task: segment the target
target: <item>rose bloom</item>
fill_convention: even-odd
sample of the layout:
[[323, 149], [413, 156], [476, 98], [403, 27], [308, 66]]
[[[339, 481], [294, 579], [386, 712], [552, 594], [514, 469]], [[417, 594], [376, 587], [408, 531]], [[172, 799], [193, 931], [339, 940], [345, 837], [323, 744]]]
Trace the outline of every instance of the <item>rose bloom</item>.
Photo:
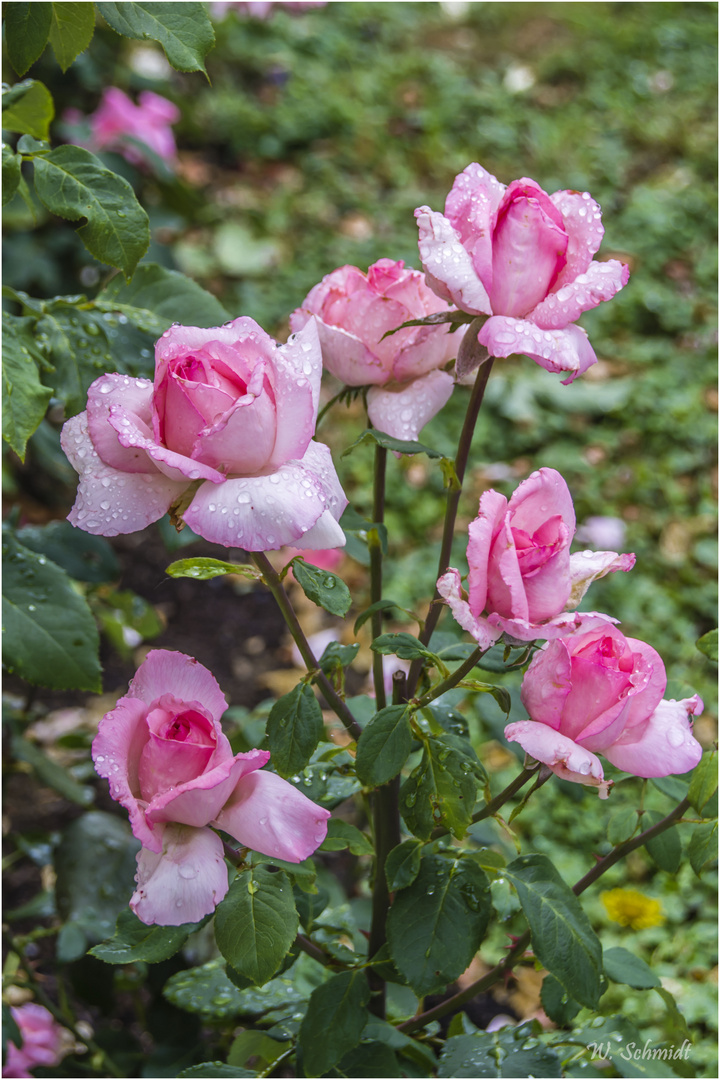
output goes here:
[[460, 573], [451, 567], [437, 582], [438, 593], [447, 601], [457, 622], [486, 650], [505, 632], [520, 641], [555, 637], [612, 620], [607, 615], [574, 612], [592, 581], [618, 570], [630, 571], [636, 556], [608, 551], [569, 553], [575, 529], [575, 515], [571, 495], [561, 474], [552, 468], [540, 468], [518, 486], [509, 500], [491, 488], [481, 496], [477, 518], [470, 524], [467, 557], [469, 566], [468, 601], [462, 598]]
[[449, 309], [427, 286], [422, 274], [389, 259], [381, 259], [370, 267], [366, 275], [356, 267], [344, 266], [325, 276], [290, 317], [291, 329], [298, 330], [315, 317], [322, 347], [323, 363], [332, 374], [348, 386], [371, 386], [367, 399], [369, 418], [373, 425], [386, 433], [403, 440], [415, 440], [421, 428], [447, 403], [453, 388], [453, 377], [440, 369], [456, 357], [462, 333], [448, 334], [446, 325], [405, 328], [383, 339], [382, 335], [408, 321]]
[[6, 1062], [2, 1069], [2, 1076], [10, 1078], [27, 1078], [32, 1076], [30, 1070], [37, 1066], [50, 1068], [58, 1064], [62, 1056], [61, 1046], [63, 1030], [46, 1008], [40, 1005], [30, 1002], [17, 1007], [11, 1007], [10, 1011], [20, 1031], [22, 1038], [22, 1045], [18, 1048], [8, 1038], [7, 1047]]
[[679, 701], [662, 699], [667, 683], [664, 665], [656, 650], [640, 640], [625, 637], [617, 627], [610, 624], [548, 643], [534, 658], [525, 675], [520, 693], [530, 720], [512, 723], [504, 729], [507, 740], [518, 742], [528, 754], [549, 766], [560, 778], [598, 787], [600, 796], [606, 799], [610, 783], [605, 780], [598, 752], [623, 771], [645, 778], [688, 772], [698, 764], [703, 749], [693, 736], [690, 715], [699, 715], [704, 705], [698, 695]]
[[[88, 117], [91, 134], [85, 145], [90, 151], [109, 150], [119, 151], [131, 164], [142, 165], [148, 163], [140, 148], [134, 146], [130, 139], [142, 143], [167, 163], [174, 161], [177, 153], [175, 141], [171, 128], [180, 118], [180, 111], [174, 103], [151, 91], [143, 91], [139, 94], [137, 106], [121, 89], [111, 87], [104, 90], [100, 104], [95, 112]], [[71, 109], [66, 111], [64, 118], [68, 123], [77, 123], [85, 119], [78, 110]]]
[[475, 162], [458, 175], [447, 198], [444, 215], [422, 206], [414, 212], [419, 224], [419, 249], [428, 284], [442, 297], [466, 312], [489, 316], [477, 337], [492, 356], [505, 357], [518, 353], [525, 354], [550, 371], [567, 373], [566, 384], [587, 370], [597, 359], [584, 330], [574, 324], [582, 313], [613, 297], [627, 282], [630, 269], [616, 260], [594, 261], [603, 233], [600, 207], [589, 194], [563, 190], [548, 196], [534, 181], [523, 177], [506, 186]]
[[91, 750], [97, 773], [110, 781], [110, 795], [128, 810], [133, 833], [143, 845], [137, 857], [136, 890], [129, 905], [144, 923], [170, 925], [195, 922], [212, 912], [229, 888], [222, 841], [213, 828], [223, 829], [242, 845], [296, 864], [311, 855], [326, 837], [328, 813], [275, 773], [258, 771], [270, 760], [270, 753], [256, 749], [234, 755], [219, 721], [228, 704], [212, 674], [191, 656], [165, 650], [153, 650], [139, 668], [127, 692], [101, 722]]
[[176, 514], [208, 541], [252, 551], [276, 549], [284, 545], [313, 549], [343, 546], [346, 538], [337, 521], [347, 503], [327, 446], [312, 441], [316, 421], [321, 373], [321, 355], [314, 324], [280, 347], [250, 318], [240, 318], [221, 327], [206, 329], [173, 325], [156, 344], [155, 383], [118, 374], [103, 375], [89, 387], [87, 411], [65, 422], [61, 445], [80, 477], [76, 501], [68, 519], [86, 532], [108, 536], [137, 531], [160, 518], [174, 505]]

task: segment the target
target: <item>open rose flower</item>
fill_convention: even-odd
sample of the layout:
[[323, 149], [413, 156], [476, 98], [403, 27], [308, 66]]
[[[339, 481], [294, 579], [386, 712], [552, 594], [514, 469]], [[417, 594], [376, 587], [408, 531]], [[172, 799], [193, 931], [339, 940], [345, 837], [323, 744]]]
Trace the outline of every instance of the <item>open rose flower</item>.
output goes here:
[[630, 571], [636, 556], [606, 551], [569, 553], [576, 525], [572, 498], [562, 475], [552, 468], [540, 468], [518, 486], [509, 500], [491, 488], [481, 496], [478, 517], [470, 524], [467, 557], [469, 566], [468, 599], [463, 599], [459, 572], [451, 567], [437, 582], [438, 593], [447, 601], [457, 622], [485, 649], [490, 647], [505, 632], [518, 640], [550, 639], [613, 620], [603, 614], [574, 612], [592, 581], [616, 571]]
[[129, 905], [144, 923], [171, 925], [195, 922], [214, 910], [229, 888], [222, 841], [213, 828], [219, 828], [253, 850], [291, 862], [300, 862], [313, 853], [326, 836], [328, 813], [276, 774], [260, 771], [271, 755], [258, 749], [234, 755], [219, 722], [228, 705], [213, 675], [193, 658], [177, 652], [153, 650], [138, 670], [127, 692], [101, 722], [92, 750], [96, 771], [109, 780], [111, 796], [128, 810], [133, 833], [143, 845], [137, 857], [136, 890]]
[[466, 312], [490, 316], [479, 331], [478, 339], [491, 356], [504, 357], [524, 353], [549, 371], [567, 373], [566, 384], [587, 370], [597, 359], [584, 330], [575, 324], [581, 313], [614, 296], [627, 282], [630, 270], [617, 260], [594, 261], [603, 236], [600, 206], [586, 193], [564, 190], [548, 195], [532, 180], [523, 177], [506, 186], [475, 162], [458, 175], [447, 198], [444, 215], [425, 206], [417, 209], [420, 255], [429, 285], [442, 297]]
[[46, 1008], [33, 1002], [29, 1002], [17, 1007], [11, 1007], [10, 1012], [20, 1031], [22, 1038], [22, 1045], [18, 1048], [8, 1038], [6, 1060], [2, 1070], [2, 1076], [9, 1078], [27, 1078], [32, 1076], [30, 1070], [38, 1066], [50, 1068], [58, 1064], [62, 1056], [63, 1030]]
[[703, 750], [692, 734], [691, 715], [699, 715], [704, 705], [698, 695], [679, 701], [662, 699], [667, 683], [663, 661], [654, 649], [642, 641], [626, 637], [611, 624], [549, 643], [535, 656], [523, 679], [521, 697], [530, 719], [506, 726], [505, 738], [519, 743], [530, 756], [546, 764], [561, 778], [598, 787], [601, 798], [607, 797], [608, 787], [597, 752], [618, 768], [642, 778], [659, 777], [690, 771], [699, 761]]
[[344, 266], [328, 275], [312, 289], [301, 306], [290, 317], [291, 329], [298, 330], [315, 316], [321, 343], [324, 366], [335, 376], [348, 386], [371, 386], [367, 399], [369, 417], [374, 426], [399, 439], [414, 440], [421, 429], [447, 402], [453, 390], [453, 377], [440, 369], [455, 357], [462, 337], [461, 332], [448, 333], [446, 325], [405, 328], [383, 339], [384, 334], [408, 321], [449, 309], [427, 286], [422, 274], [389, 259], [381, 259], [369, 268], [367, 275], [354, 266]]
[[137, 531], [163, 516], [170, 507], [196, 532], [211, 542], [252, 551], [277, 549], [284, 545], [313, 549], [343, 546], [346, 538], [337, 521], [347, 503], [327, 446], [312, 441], [317, 415], [321, 370], [321, 355], [315, 326], [311, 324], [280, 347], [250, 318], [240, 318], [221, 327], [206, 329], [174, 325], [156, 343], [155, 383], [118, 374], [101, 375], [89, 388], [87, 410], [64, 424], [61, 445], [80, 477], [76, 501], [68, 519], [86, 532], [110, 536]]
[[112, 87], [104, 89], [101, 101], [96, 111], [85, 119], [79, 111], [73, 109], [65, 111], [64, 120], [70, 123], [78, 123], [86, 119], [90, 126], [90, 138], [81, 144], [91, 151], [114, 150], [120, 153], [133, 165], [147, 165], [147, 159], [138, 143], [143, 144], [167, 164], [171, 164], [176, 158], [177, 150], [171, 126], [180, 119], [180, 111], [176, 105], [167, 99], [151, 91], [141, 91], [136, 105], [121, 89]]

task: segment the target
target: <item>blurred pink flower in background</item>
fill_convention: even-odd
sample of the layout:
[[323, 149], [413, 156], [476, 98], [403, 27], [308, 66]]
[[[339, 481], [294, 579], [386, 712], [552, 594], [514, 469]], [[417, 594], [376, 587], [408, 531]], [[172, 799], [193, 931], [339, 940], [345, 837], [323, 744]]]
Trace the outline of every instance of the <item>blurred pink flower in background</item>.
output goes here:
[[145, 145], [168, 165], [173, 164], [177, 153], [175, 141], [171, 126], [180, 119], [180, 111], [174, 103], [151, 91], [143, 91], [139, 94], [137, 106], [121, 89], [110, 87], [103, 91], [101, 102], [95, 112], [86, 118], [78, 110], [70, 109], [65, 112], [63, 119], [70, 124], [76, 124], [84, 120], [90, 124], [90, 137], [80, 144], [92, 151], [111, 150], [119, 152], [133, 165], [145, 165], [149, 163], [141, 148], [129, 140], [134, 140]]
[[548, 196], [534, 181], [523, 177], [506, 186], [475, 162], [458, 175], [447, 198], [444, 215], [425, 206], [417, 209], [420, 255], [429, 285], [442, 297], [466, 312], [490, 316], [478, 332], [478, 341], [495, 357], [525, 354], [550, 371], [567, 373], [567, 383], [588, 369], [597, 359], [584, 330], [575, 324], [581, 313], [614, 296], [627, 282], [630, 270], [617, 260], [594, 261], [603, 233], [600, 207], [589, 194], [563, 190]]
[[607, 615], [574, 612], [592, 581], [616, 571], [630, 571], [636, 556], [609, 551], [569, 553], [575, 529], [575, 515], [572, 499], [564, 478], [555, 469], [540, 468], [518, 486], [509, 500], [491, 488], [481, 496], [477, 518], [470, 524], [467, 551], [469, 569], [467, 601], [462, 598], [460, 573], [451, 567], [438, 581], [438, 592], [447, 601], [457, 622], [486, 650], [505, 632], [518, 640], [550, 639], [611, 620]]
[[694, 769], [702, 754], [702, 747], [692, 735], [691, 715], [700, 715], [704, 705], [698, 695], [678, 701], [662, 699], [667, 683], [663, 661], [653, 648], [640, 640], [625, 637], [617, 627], [609, 625], [550, 642], [536, 654], [524, 677], [520, 696], [531, 719], [510, 724], [504, 729], [507, 740], [518, 742], [530, 756], [546, 764], [561, 778], [598, 787], [601, 798], [607, 797], [609, 784], [605, 781], [602, 765], [596, 754], [601, 753], [617, 768], [640, 777], [661, 777]]
[[297, 331], [315, 317], [321, 344], [324, 367], [348, 386], [371, 386], [367, 398], [369, 418], [375, 427], [399, 439], [415, 439], [421, 429], [447, 402], [453, 390], [453, 377], [440, 369], [456, 357], [463, 332], [448, 333], [446, 325], [410, 327], [384, 338], [385, 334], [407, 321], [448, 310], [448, 306], [431, 291], [421, 273], [405, 266], [403, 261], [381, 259], [370, 267], [366, 275], [356, 267], [344, 266], [327, 275], [310, 292], [301, 305], [290, 317], [291, 328]]
[[219, 328], [173, 326], [157, 341], [155, 383], [118, 374], [103, 375], [89, 387], [87, 410], [64, 424], [61, 445], [80, 477], [77, 498], [68, 520], [88, 533], [110, 536], [138, 531], [164, 515], [171, 506], [195, 532], [212, 542], [252, 551], [276, 549], [289, 544], [301, 549], [344, 546], [345, 536], [337, 521], [347, 503], [327, 446], [312, 441], [316, 423], [321, 375], [321, 353], [314, 324], [279, 347], [251, 318], [240, 318]]
[[584, 543], [595, 549], [602, 548], [620, 549], [625, 545], [626, 531], [625, 522], [620, 518], [609, 516], [590, 516], [578, 528], [574, 541]]
[[63, 1029], [44, 1006], [30, 1002], [10, 1009], [12, 1016], [19, 1028], [22, 1038], [22, 1045], [18, 1048], [8, 1038], [6, 1061], [2, 1069], [2, 1076], [9, 1078], [25, 1078], [33, 1076], [30, 1070], [37, 1066], [49, 1068], [58, 1064], [62, 1055], [61, 1049]]
[[327, 0], [274, 0], [221, 0], [214, 0], [210, 5], [211, 14], [216, 19], [221, 19], [225, 17], [229, 10], [234, 10], [239, 15], [244, 15], [263, 20], [270, 18], [276, 9], [281, 8], [299, 14], [306, 10], [326, 6]]
[[148, 654], [132, 681], [127, 693], [101, 721], [92, 749], [96, 772], [109, 781], [111, 796], [128, 810], [133, 833], [143, 845], [137, 857], [136, 889], [129, 906], [145, 924], [177, 925], [197, 921], [212, 912], [228, 891], [228, 876], [222, 841], [213, 828], [223, 829], [243, 846], [297, 864], [313, 853], [326, 836], [329, 812], [309, 800], [291, 784], [271, 772], [258, 772], [270, 759], [269, 752], [256, 749], [234, 755], [219, 721], [228, 704], [212, 674], [194, 658], [177, 652], [156, 649]]

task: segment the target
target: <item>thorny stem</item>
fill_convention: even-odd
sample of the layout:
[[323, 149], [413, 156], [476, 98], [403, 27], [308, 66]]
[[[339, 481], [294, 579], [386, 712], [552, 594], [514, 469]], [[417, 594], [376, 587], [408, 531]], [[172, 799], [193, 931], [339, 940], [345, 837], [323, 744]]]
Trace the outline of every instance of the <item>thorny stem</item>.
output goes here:
[[327, 677], [318, 667], [317, 661], [301, 627], [279, 576], [266, 556], [263, 552], [253, 552], [251, 557], [262, 573], [265, 583], [274, 597], [305, 663], [312, 675], [328, 705], [337, 715], [354, 739], [360, 738], [361, 729], [347, 705], [333, 688]]
[[[400, 777], [396, 778], [374, 790], [372, 797], [375, 854], [371, 925], [368, 949], [368, 955], [372, 958], [386, 941], [386, 921], [390, 900], [385, 873], [385, 864], [388, 854], [400, 841], [399, 791]], [[375, 452], [373, 511], [373, 522], [382, 525], [384, 518], [387, 449], [377, 445]], [[371, 602], [375, 603], [382, 598], [382, 549], [379, 536], [375, 535], [370, 544]], [[370, 1008], [374, 1015], [385, 1018], [386, 983], [373, 969], [368, 968], [368, 980], [372, 993]], [[373, 678], [378, 711], [386, 707], [386, 700], [382, 654], [373, 653]], [[399, 704], [405, 701], [405, 675], [401, 672], [393, 680], [393, 703]], [[376, 610], [371, 617], [372, 637], [376, 638], [382, 633], [382, 612]]]
[[334, 959], [330, 956], [321, 948], [314, 943], [308, 938], [299, 933], [296, 938], [296, 943], [301, 950], [318, 962], [325, 966], [333, 966], [335, 963]]
[[121, 1078], [125, 1075], [123, 1071], [119, 1069], [105, 1051], [92, 1039], [83, 1034], [52, 1000], [45, 992], [39, 982], [32, 968], [25, 958], [23, 948], [9, 932], [3, 930], [3, 938], [8, 948], [17, 955], [19, 963], [32, 987], [34, 996], [39, 1003], [43, 1005], [60, 1024], [72, 1033], [76, 1040], [86, 1046], [93, 1055], [100, 1057], [108, 1074], [114, 1077]]
[[[493, 364], [493, 357], [485, 361], [477, 375], [471, 395], [459, 441], [454, 466], [459, 485], [458, 490], [448, 490], [441, 550], [438, 566], [438, 578], [448, 569], [457, 512], [472, 439], [477, 419]], [[424, 644], [428, 643], [435, 628], [441, 612], [440, 596], [436, 589], [424, 628], [420, 635], [420, 641]], [[408, 679], [408, 691], [410, 698], [414, 694], [422, 665], [422, 660], [417, 660], [412, 663]]]
[[[377, 525], [382, 524], [384, 520], [387, 449], [376, 444], [375, 453], [373, 499], [373, 522]], [[375, 529], [375, 535], [368, 537], [370, 560], [370, 576], [371, 604], [375, 603], [382, 599], [382, 562], [383, 554], [380, 538]], [[373, 679], [377, 710], [379, 711], [386, 707], [386, 697], [384, 683], [383, 658], [381, 654], [373, 652]], [[373, 640], [382, 634], [382, 612], [378, 610], [371, 614], [371, 626]]]
[[[504, 959], [479, 980], [440, 1004], [397, 1025], [398, 1029], [408, 1033], [423, 1027], [430, 1022], [458, 1009], [462, 1005], [477, 995], [487, 990], [501, 980], [522, 957], [531, 940], [531, 933], [528, 929], [517, 941]], [[620, 845], [602, 859], [572, 887], [576, 897], [584, 891], [613, 865], [632, 851], [674, 825], [690, 806], [689, 799], [685, 799], [663, 819], [634, 838]]]

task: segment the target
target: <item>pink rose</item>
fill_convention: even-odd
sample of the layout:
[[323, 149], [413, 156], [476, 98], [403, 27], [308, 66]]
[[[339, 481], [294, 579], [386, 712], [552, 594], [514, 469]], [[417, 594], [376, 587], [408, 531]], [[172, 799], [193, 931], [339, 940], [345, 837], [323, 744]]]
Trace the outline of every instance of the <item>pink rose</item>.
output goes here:
[[606, 798], [609, 786], [596, 753], [601, 752], [615, 767], [641, 777], [658, 777], [690, 771], [699, 761], [703, 750], [692, 734], [690, 715], [699, 715], [704, 705], [697, 695], [680, 701], [662, 700], [667, 681], [663, 662], [655, 650], [642, 641], [626, 637], [611, 624], [548, 643], [535, 656], [524, 677], [520, 696], [531, 719], [506, 726], [505, 738], [519, 743], [528, 754], [549, 766], [560, 778], [598, 787], [600, 796]]
[[20, 1031], [23, 1043], [19, 1049], [8, 1039], [6, 1060], [1, 1076], [11, 1078], [25, 1078], [33, 1076], [29, 1070], [37, 1066], [52, 1067], [58, 1064], [62, 1056], [61, 1046], [63, 1030], [46, 1008], [34, 1003], [27, 1003], [17, 1007], [11, 1007], [10, 1011]]
[[527, 355], [549, 371], [569, 373], [566, 384], [587, 370], [597, 359], [584, 330], [574, 324], [580, 314], [611, 298], [628, 282], [629, 268], [616, 260], [593, 261], [603, 235], [600, 206], [586, 193], [559, 191], [549, 196], [532, 180], [524, 178], [505, 186], [475, 162], [458, 175], [447, 198], [444, 215], [425, 206], [417, 209], [420, 253], [428, 284], [442, 297], [468, 313], [490, 315], [477, 336], [492, 356], [506, 357], [518, 352]]
[[316, 421], [321, 373], [321, 355], [314, 324], [280, 347], [252, 320], [242, 317], [221, 327], [206, 329], [174, 325], [157, 341], [155, 382], [112, 373], [99, 378], [89, 388], [87, 411], [66, 422], [62, 434], [62, 447], [81, 478], [76, 500], [68, 520], [85, 531], [108, 536], [137, 531], [163, 516], [173, 504], [185, 523], [209, 541], [250, 551], [277, 549], [285, 544], [300, 548], [339, 547], [346, 541], [337, 521], [347, 503], [327, 446], [312, 441]]
[[385, 333], [410, 320], [447, 310], [447, 306], [428, 287], [421, 273], [405, 267], [403, 262], [381, 259], [369, 268], [367, 275], [354, 266], [344, 266], [328, 275], [312, 289], [301, 306], [290, 317], [291, 329], [298, 330], [315, 316], [321, 343], [324, 366], [335, 376], [348, 386], [371, 386], [367, 399], [369, 417], [374, 426], [400, 440], [416, 439], [419, 431], [447, 402], [453, 390], [453, 377], [440, 369], [456, 356], [461, 333], [448, 334], [446, 326], [426, 326], [407, 328], [383, 339]]
[[[85, 147], [92, 151], [108, 149], [117, 151], [134, 165], [147, 165], [147, 160], [141, 149], [133, 145], [132, 140], [142, 143], [167, 163], [173, 162], [177, 152], [171, 125], [177, 122], [181, 115], [177, 106], [165, 98], [150, 91], [144, 91], [139, 94], [137, 106], [121, 89], [111, 87], [104, 90], [101, 101], [96, 111], [88, 117], [92, 134]], [[82, 118], [76, 110], [68, 110], [64, 118], [72, 123]]]
[[634, 554], [584, 551], [570, 555], [570, 547], [575, 530], [575, 516], [572, 498], [562, 475], [552, 468], [541, 468], [518, 486], [509, 500], [491, 488], [481, 496], [478, 517], [470, 524], [467, 551], [469, 569], [467, 601], [462, 598], [460, 573], [451, 567], [437, 582], [438, 593], [447, 601], [457, 622], [486, 650], [504, 633], [523, 641], [561, 636], [577, 630], [612, 621], [607, 615], [574, 612], [592, 581], [615, 571], [629, 571], [635, 563]]
[[110, 795], [128, 810], [133, 833], [143, 846], [137, 857], [136, 891], [129, 904], [143, 923], [173, 925], [196, 921], [213, 911], [229, 889], [222, 841], [213, 828], [220, 828], [251, 849], [292, 862], [300, 862], [313, 853], [326, 836], [329, 812], [315, 804], [275, 773], [257, 772], [269, 761], [270, 753], [258, 749], [234, 755], [219, 722], [228, 705], [213, 675], [193, 658], [177, 652], [154, 650], [149, 653], [130, 684], [129, 691], [102, 720], [92, 750], [97, 773], [110, 781]]

